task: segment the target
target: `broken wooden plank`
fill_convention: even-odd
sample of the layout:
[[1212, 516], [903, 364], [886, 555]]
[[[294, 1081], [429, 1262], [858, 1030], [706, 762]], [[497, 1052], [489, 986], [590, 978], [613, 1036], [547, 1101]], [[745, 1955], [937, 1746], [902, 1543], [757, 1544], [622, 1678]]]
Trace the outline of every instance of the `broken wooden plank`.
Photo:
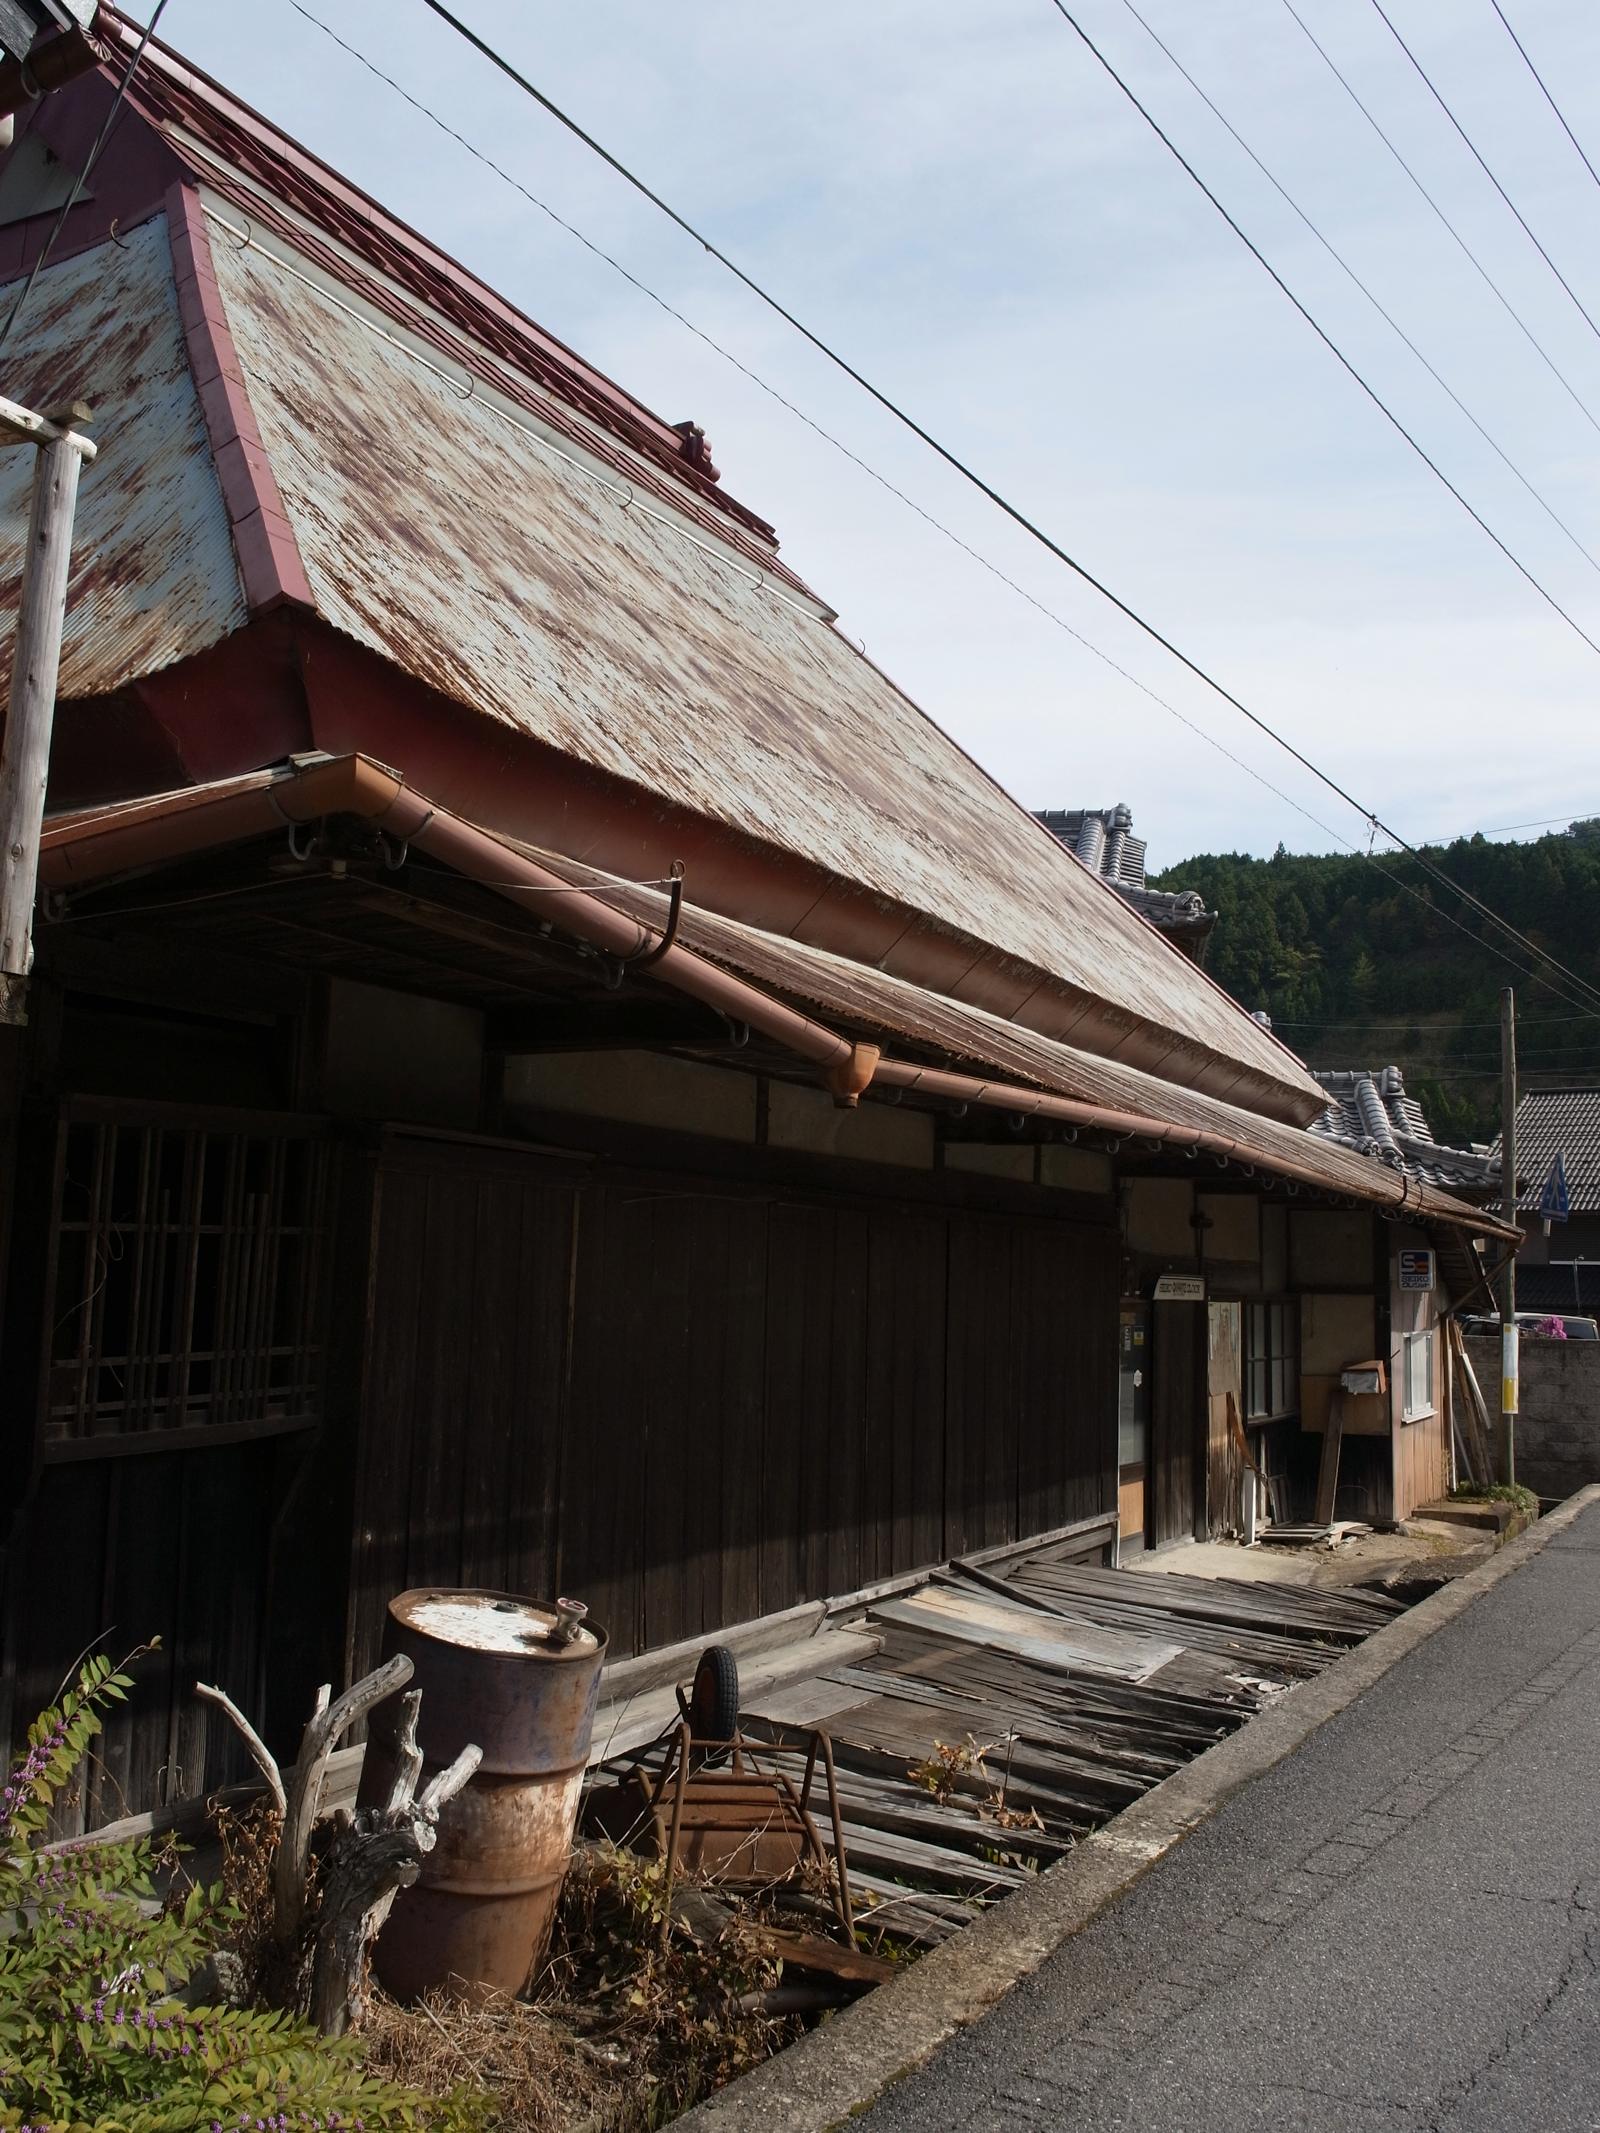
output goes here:
[[1050, 1663], [1058, 1663], [1141, 1682], [1180, 1651], [1180, 1644], [1098, 1627], [1090, 1621], [1066, 1622], [996, 1600], [971, 1599], [948, 1588], [929, 1587], [912, 1598], [887, 1602], [874, 1609], [873, 1618], [933, 1629], [964, 1642], [997, 1647]]

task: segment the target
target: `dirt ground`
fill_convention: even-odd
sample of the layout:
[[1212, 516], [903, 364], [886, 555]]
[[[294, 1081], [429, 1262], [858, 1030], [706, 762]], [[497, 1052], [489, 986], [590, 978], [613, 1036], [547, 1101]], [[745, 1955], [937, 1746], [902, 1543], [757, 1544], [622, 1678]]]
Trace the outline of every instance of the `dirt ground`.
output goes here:
[[1230, 1542], [1192, 1542], [1132, 1559], [1126, 1567], [1150, 1575], [1174, 1574], [1332, 1588], [1362, 1584], [1411, 1572], [1432, 1579], [1451, 1579], [1486, 1559], [1496, 1546], [1494, 1534], [1450, 1521], [1410, 1520], [1405, 1534], [1373, 1532], [1349, 1536], [1332, 1547], [1325, 1544], [1286, 1546], [1263, 1541], [1249, 1548]]

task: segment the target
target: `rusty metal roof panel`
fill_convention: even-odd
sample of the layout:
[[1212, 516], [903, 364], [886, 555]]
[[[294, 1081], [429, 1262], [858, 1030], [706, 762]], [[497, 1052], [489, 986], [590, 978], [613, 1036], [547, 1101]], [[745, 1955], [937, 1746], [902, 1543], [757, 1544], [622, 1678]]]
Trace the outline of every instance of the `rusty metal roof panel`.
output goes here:
[[1252, 1069], [1315, 1110], [1319, 1094], [1296, 1060], [1070, 855], [816, 611], [756, 575], [744, 561], [536, 430], [524, 410], [440, 372], [436, 358], [267, 233], [240, 242], [228, 226], [213, 244], [215, 270], [261, 432], [321, 615], [338, 628], [456, 700], [664, 799], [797, 854], [852, 882]]
[[[39, 408], [80, 398], [92, 404], [98, 456], [83, 472], [76, 517], [60, 686], [62, 698], [103, 694], [215, 643], [247, 620], [226, 515], [181, 332], [165, 218], [158, 216], [116, 240], [48, 268], [41, 275], [4, 358], [7, 395]], [[16, 613], [33, 453], [19, 448], [0, 453], [0, 615]], [[0, 316], [7, 316], [20, 284], [0, 291]], [[0, 645], [0, 675], [9, 671], [9, 625]]]

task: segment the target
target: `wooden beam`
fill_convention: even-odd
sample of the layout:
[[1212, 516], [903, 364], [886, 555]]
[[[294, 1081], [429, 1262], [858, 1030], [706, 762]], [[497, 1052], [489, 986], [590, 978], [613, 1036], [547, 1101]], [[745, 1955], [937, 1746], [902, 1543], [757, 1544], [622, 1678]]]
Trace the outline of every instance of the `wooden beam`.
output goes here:
[[[466, 899], [448, 898], [438, 893], [432, 882], [424, 895], [373, 880], [353, 882], [351, 896], [358, 906], [394, 919], [401, 919], [448, 939], [462, 941], [490, 951], [508, 954], [521, 963], [545, 963], [553, 952], [537, 929], [537, 915], [532, 913], [521, 927], [479, 913]], [[567, 962], [571, 951], [557, 948], [553, 953]], [[560, 914], [551, 912], [552, 921]]]
[[696, 1003], [640, 1001], [618, 1006], [595, 1004], [537, 1006], [513, 1009], [491, 1016], [485, 1031], [488, 1049], [511, 1055], [562, 1051], [649, 1048], [667, 1045], [718, 1046], [734, 1042], [730, 1026], [723, 1018]]
[[92, 410], [87, 402], [74, 402], [44, 415], [0, 396], [0, 444], [66, 445], [80, 464], [96, 457], [96, 447], [91, 440], [77, 433], [70, 425], [92, 419]]
[[239, 1019], [265, 1022], [306, 1011], [310, 983], [303, 972], [187, 943], [180, 947], [167, 940], [150, 938], [137, 928], [100, 934], [74, 923], [48, 929], [39, 941], [40, 965], [70, 991], [89, 991], [159, 1006], [181, 1006]]

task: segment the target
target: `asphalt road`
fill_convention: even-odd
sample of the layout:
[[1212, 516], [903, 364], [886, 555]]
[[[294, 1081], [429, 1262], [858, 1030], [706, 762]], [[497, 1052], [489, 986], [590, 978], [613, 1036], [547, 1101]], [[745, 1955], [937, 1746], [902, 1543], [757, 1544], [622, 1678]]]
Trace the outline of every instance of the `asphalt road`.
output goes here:
[[854, 2120], [863, 2133], [1132, 2133], [1596, 2133], [1600, 2126], [1600, 1503], [1595, 1504], [1180, 1845], [988, 2014]]

